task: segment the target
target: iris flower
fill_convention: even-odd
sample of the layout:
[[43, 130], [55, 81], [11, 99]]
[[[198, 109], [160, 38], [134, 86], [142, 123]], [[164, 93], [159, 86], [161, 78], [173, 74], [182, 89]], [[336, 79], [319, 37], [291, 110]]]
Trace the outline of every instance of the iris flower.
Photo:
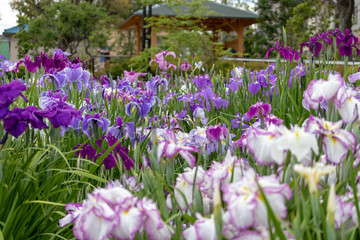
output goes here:
[[310, 37], [309, 42], [305, 42], [301, 43], [300, 52], [302, 54], [303, 47], [307, 46], [308, 48], [309, 46], [310, 52], [315, 56], [313, 57], [318, 57], [319, 54], [323, 46], [318, 40], [316, 37]]
[[310, 193], [313, 194], [317, 193], [317, 186], [319, 182], [321, 177], [330, 173], [334, 172], [336, 168], [335, 166], [328, 166], [330, 165], [325, 166], [323, 163], [317, 162], [314, 167], [306, 167], [300, 164], [296, 164], [294, 167], [294, 171], [306, 179], [308, 184], [309, 190]]

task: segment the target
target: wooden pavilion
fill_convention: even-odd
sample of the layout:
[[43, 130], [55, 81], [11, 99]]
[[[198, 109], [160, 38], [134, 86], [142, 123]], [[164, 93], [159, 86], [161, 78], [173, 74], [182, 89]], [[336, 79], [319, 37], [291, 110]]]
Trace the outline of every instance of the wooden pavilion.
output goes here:
[[[243, 36], [243, 29], [247, 26], [256, 23], [257, 14], [252, 12], [217, 3], [215, 2], [206, 2], [204, 5], [210, 13], [201, 23], [214, 32], [218, 30], [228, 32], [237, 32], [238, 37], [235, 41], [225, 44], [225, 47], [233, 48], [237, 53], [243, 54], [243, 47], [244, 43]], [[120, 30], [133, 29], [137, 29], [137, 55], [139, 55], [141, 50], [143, 19], [143, 10], [137, 11], [123, 23], [119, 27]], [[169, 8], [168, 4], [160, 4], [152, 6], [152, 16], [155, 17], [163, 16], [170, 17], [174, 17], [178, 14], [176, 10]], [[156, 46], [157, 40], [156, 32], [151, 30], [151, 46]], [[186, 6], [176, 6], [181, 11], [186, 12]]]

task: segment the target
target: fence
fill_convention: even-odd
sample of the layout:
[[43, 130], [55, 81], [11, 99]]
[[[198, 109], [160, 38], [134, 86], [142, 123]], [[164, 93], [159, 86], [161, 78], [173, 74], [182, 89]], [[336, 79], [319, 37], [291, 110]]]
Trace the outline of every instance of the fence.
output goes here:
[[[276, 59], [260, 59], [242, 58], [222, 58], [225, 60], [232, 61], [249, 62], [262, 62], [275, 63], [276, 61]], [[345, 65], [345, 62], [343, 61], [328, 61], [326, 62], [330, 64], [341, 65]], [[360, 65], [360, 62], [348, 61], [348, 65]], [[321, 62], [323, 61], [315, 60], [314, 60], [315, 64], [323, 63]], [[307, 63], [311, 62], [308, 60], [303, 60], [303, 62]], [[282, 60], [280, 61], [284, 61], [286, 60]]]

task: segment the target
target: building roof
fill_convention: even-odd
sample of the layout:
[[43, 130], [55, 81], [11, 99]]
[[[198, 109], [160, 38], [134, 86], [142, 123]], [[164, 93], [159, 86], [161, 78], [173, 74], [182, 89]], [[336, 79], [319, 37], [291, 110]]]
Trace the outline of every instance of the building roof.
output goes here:
[[[211, 18], [238, 18], [255, 19], [259, 16], [255, 13], [226, 5], [213, 2], [206, 2], [204, 5], [209, 13], [206, 17]], [[177, 14], [176, 10], [172, 9], [167, 4], [157, 4], [152, 7], [152, 16], [176, 16]], [[177, 9], [185, 14], [187, 9], [186, 6], [177, 6]], [[138, 16], [143, 14], [143, 9], [137, 11], [133, 14]]]
[[[208, 9], [206, 10], [209, 14], [205, 16], [208, 20], [214, 19], [212, 20], [218, 19], [220, 22], [220, 19], [235, 20], [241, 20], [246, 26], [256, 22], [258, 15], [255, 13], [226, 5], [213, 2], [209, 1], [203, 4]], [[173, 17], [177, 15], [178, 11], [186, 14], [187, 10], [187, 6], [177, 6], [176, 8], [177, 10], [170, 8], [168, 4], [164, 3], [165, 4], [157, 4], [152, 7], [152, 16], [162, 16]], [[142, 25], [142, 21], [143, 9], [137, 11], [123, 23], [119, 27], [121, 30], [129, 28], [134, 27], [134, 25]]]
[[[4, 30], [3, 34], [5, 35], [10, 34], [15, 34], [19, 32], [20, 31], [20, 27], [19, 26], [15, 26]], [[28, 26], [26, 23], [25, 28], [25, 30], [28, 30]]]

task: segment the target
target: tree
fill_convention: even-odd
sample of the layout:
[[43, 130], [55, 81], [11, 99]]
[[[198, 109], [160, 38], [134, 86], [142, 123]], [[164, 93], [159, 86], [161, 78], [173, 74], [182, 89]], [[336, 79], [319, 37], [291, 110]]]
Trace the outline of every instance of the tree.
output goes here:
[[328, 30], [331, 22], [331, 17], [334, 14], [333, 7], [326, 2], [324, 3], [317, 1], [311, 0], [307, 0], [293, 8], [292, 17], [287, 20], [285, 27], [287, 35], [287, 44], [295, 48], [299, 47], [301, 43], [305, 41], [309, 41], [309, 37], [315, 35], [319, 32], [323, 32]]
[[264, 57], [267, 50], [276, 43], [276, 41], [282, 38], [282, 34], [281, 31], [282, 27], [286, 25], [288, 19], [290, 19], [293, 15], [293, 8], [305, 0], [258, 0], [257, 4], [256, 9], [259, 15], [258, 22], [258, 29], [249, 31], [246, 35], [245, 44], [246, 52], [250, 54], [251, 57]]
[[25, 15], [27, 19], [37, 18], [36, 17], [44, 13], [44, 9], [46, 6], [50, 6], [55, 1], [53, 0], [11, 0], [10, 4], [11, 8], [19, 12], [20, 16], [25, 17]]
[[210, 66], [214, 65], [218, 57], [230, 53], [229, 51], [223, 50], [223, 45], [221, 42], [217, 42], [218, 33], [212, 29], [207, 29], [203, 22], [211, 12], [204, 6], [205, 0], [194, 0], [190, 1], [176, 0], [168, 0], [167, 3], [169, 7], [177, 13], [175, 17], [151, 17], [149, 25], [153, 26], [152, 31], [160, 29], [168, 34], [162, 37], [162, 48], [174, 51], [180, 56], [184, 58], [189, 58], [192, 56], [201, 56], [202, 60], [209, 64]]
[[[116, 36], [114, 29], [134, 11], [140, 9], [142, 5], [142, 0], [69, 0], [65, 1], [69, 4], [78, 6], [84, 3], [91, 4], [95, 10], [95, 7], [100, 8], [106, 13], [106, 21], [101, 21], [102, 24], [107, 23], [102, 27], [106, 28], [106, 32], [112, 31], [111, 39], [120, 38], [110, 44], [110, 49], [116, 43], [122, 43], [121, 39], [132, 35], [130, 30], [127, 35], [120, 33], [120, 36]], [[11, 0], [11, 7], [19, 12], [18, 19], [18, 26], [25, 26], [30, 23], [34, 19], [45, 14], [45, 10], [51, 7], [55, 3], [59, 1], [53, 0]], [[40, 45], [45, 49], [49, 49], [48, 45], [44, 45], [39, 43], [40, 37], [23, 31], [17, 36], [21, 36], [21, 48], [19, 54], [22, 56], [31, 50], [32, 52], [36, 52], [36, 50]], [[99, 39], [103, 42], [103, 37]], [[132, 46], [128, 46], [131, 50]], [[122, 47], [118, 49], [124, 48]]]
[[19, 55], [22, 56], [30, 51], [37, 53], [39, 48], [44, 48], [44, 50], [59, 48], [72, 54], [77, 53], [80, 44], [83, 43], [86, 54], [92, 56], [90, 49], [96, 46], [104, 46], [106, 42], [106, 36], [104, 28], [107, 19], [107, 15], [104, 9], [86, 1], [82, 2], [74, 1], [60, 1], [44, 6], [42, 14], [35, 17], [24, 17], [23, 22], [27, 22], [28, 26], [28, 32], [23, 29], [15, 36], [19, 39]]
[[352, 24], [352, 19], [354, 11], [354, 7], [355, 1], [353, 0], [328, 0], [328, 2], [334, 6], [336, 15], [339, 20], [339, 27], [342, 32], [345, 32], [346, 29], [350, 29], [351, 32]]

